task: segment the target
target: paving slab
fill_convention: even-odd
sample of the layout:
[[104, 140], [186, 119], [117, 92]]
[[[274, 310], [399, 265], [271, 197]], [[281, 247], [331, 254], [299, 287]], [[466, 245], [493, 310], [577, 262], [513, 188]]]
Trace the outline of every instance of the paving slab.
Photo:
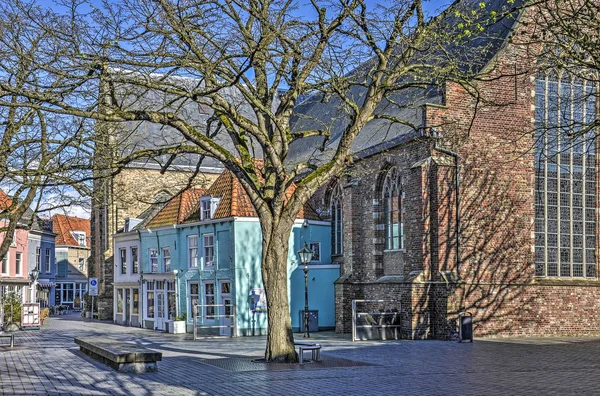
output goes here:
[[[7, 394], [174, 395], [362, 395], [366, 394], [389, 395], [543, 395], [600, 394], [596, 378], [600, 368], [600, 338], [564, 338], [475, 340], [473, 344], [439, 341], [377, 341], [351, 342], [350, 336], [331, 333], [311, 333], [311, 340], [322, 345], [322, 364], [306, 364], [301, 368], [247, 370], [231, 368], [246, 365], [263, 355], [265, 337], [205, 338], [193, 342], [191, 335], [177, 335], [95, 321], [83, 320], [75, 314], [51, 317], [43, 329], [17, 332], [15, 336], [15, 349], [0, 346], [0, 394]], [[158, 372], [139, 374], [119, 373], [81, 353], [72, 340], [76, 337], [108, 337], [163, 353]], [[352, 364], [332, 364], [344, 361]]]

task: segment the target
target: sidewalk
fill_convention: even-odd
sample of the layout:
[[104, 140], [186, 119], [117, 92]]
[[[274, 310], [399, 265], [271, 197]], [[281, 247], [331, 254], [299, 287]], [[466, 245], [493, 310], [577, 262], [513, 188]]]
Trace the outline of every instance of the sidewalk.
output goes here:
[[[48, 325], [39, 330], [16, 332], [15, 350], [8, 349], [0, 339], [0, 394], [99, 394], [232, 395], [330, 395], [475, 394], [482, 395], [503, 394], [597, 394], [596, 376], [600, 368], [600, 339], [540, 339], [476, 340], [473, 344], [435, 341], [350, 342], [350, 336], [331, 333], [313, 333], [310, 337], [322, 344], [324, 361], [350, 361], [361, 365], [319, 368], [315, 365], [295, 366], [285, 370], [261, 370], [260, 365], [248, 367], [256, 371], [232, 371], [205, 362], [232, 368], [224, 362], [241, 361], [248, 362], [252, 358], [262, 358], [266, 337], [212, 338], [193, 341], [190, 335], [175, 335], [134, 328], [118, 326], [111, 323], [85, 320], [75, 315], [51, 317]], [[135, 374], [118, 373], [80, 353], [73, 341], [73, 337], [100, 335], [145, 346], [164, 353], [157, 373]]]

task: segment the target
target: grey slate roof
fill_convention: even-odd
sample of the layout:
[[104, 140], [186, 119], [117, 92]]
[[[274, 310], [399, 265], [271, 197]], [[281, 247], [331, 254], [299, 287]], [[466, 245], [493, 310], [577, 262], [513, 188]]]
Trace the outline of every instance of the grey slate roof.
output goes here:
[[[231, 139], [225, 130], [216, 128], [216, 122], [208, 123], [214, 113], [211, 107], [200, 104], [190, 99], [175, 99], [175, 95], [169, 95], [157, 89], [153, 90], [125, 85], [121, 85], [118, 89], [118, 97], [119, 103], [124, 109], [141, 110], [168, 111], [177, 112], [185, 121], [231, 152], [236, 153]], [[121, 155], [127, 155], [142, 149], [173, 146], [186, 143], [184, 137], [174, 128], [145, 121], [140, 122], [127, 122], [120, 124], [118, 130]], [[244, 99], [243, 95], [234, 87], [225, 87], [218, 92], [244, 116], [252, 120], [257, 120], [254, 112]], [[201, 84], [200, 80], [184, 77], [167, 77], [152, 74], [152, 78], [163, 81], [164, 86], [170, 85], [189, 91]], [[192, 154], [183, 154], [176, 157], [171, 163], [171, 167], [196, 167], [200, 159], [200, 155]], [[144, 167], [159, 168], [168, 161], [168, 155], [136, 161], [134, 165]], [[201, 164], [202, 168], [215, 168], [220, 172], [223, 168], [219, 161], [211, 158], [204, 158]], [[255, 156], [262, 157], [262, 152], [258, 149]], [[132, 72], [118, 71], [114, 71], [126, 74]]]
[[[352, 144], [352, 153], [359, 157], [367, 156], [390, 148], [419, 136], [423, 120], [422, 105], [426, 103], [433, 104], [443, 104], [442, 81], [437, 81], [432, 76], [432, 81], [428, 88], [414, 87], [396, 91], [390, 95], [389, 100], [382, 101], [376, 109], [375, 114], [389, 115], [405, 121], [409, 126], [382, 119], [372, 120], [363, 128]], [[321, 95], [316, 95], [305, 100], [297, 105], [292, 123], [292, 130], [297, 132], [326, 127], [331, 131], [331, 137], [322, 153], [319, 149], [325, 138], [317, 136], [300, 139], [291, 144], [288, 161], [295, 163], [307, 161], [316, 164], [329, 159], [335, 152], [344, 129], [348, 125], [349, 119], [338, 96], [323, 102]], [[486, 0], [484, 27], [486, 31], [459, 45], [450, 44], [444, 48], [458, 58], [461, 72], [468, 74], [476, 74], [493, 58], [504, 43], [515, 22], [516, 13], [509, 17], [499, 19], [495, 23], [486, 19], [490, 11], [502, 12], [506, 7], [517, 6], [523, 1], [516, 0], [514, 5], [508, 5], [506, 0]], [[445, 28], [452, 31], [460, 21], [453, 14], [445, 20]], [[358, 101], [364, 98], [365, 89], [354, 86], [349, 93]], [[464, 5], [465, 9], [479, 8], [480, 0], [465, 0]], [[356, 70], [350, 75], [360, 75], [362, 71]], [[433, 52], [430, 59], [440, 59]]]

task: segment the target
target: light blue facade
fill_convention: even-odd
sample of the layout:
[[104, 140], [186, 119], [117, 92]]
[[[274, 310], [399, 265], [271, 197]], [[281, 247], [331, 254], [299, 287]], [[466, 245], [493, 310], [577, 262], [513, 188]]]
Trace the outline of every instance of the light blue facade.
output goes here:
[[[212, 302], [216, 305], [235, 304], [237, 335], [252, 335], [253, 317], [250, 305], [251, 292], [263, 289], [261, 271], [261, 231], [259, 221], [253, 218], [227, 218], [160, 228], [140, 232], [141, 246], [140, 253], [143, 284], [174, 281], [177, 289], [177, 315], [187, 314], [189, 332], [192, 328], [192, 307], [195, 300], [202, 306]], [[294, 226], [290, 235], [290, 253], [288, 257], [290, 309], [293, 329], [299, 330], [299, 311], [304, 308], [304, 274], [296, 253], [306, 242], [320, 245], [320, 260], [309, 265], [309, 310], [319, 310], [319, 328], [335, 328], [335, 316], [334, 282], [339, 276], [339, 266], [331, 264], [330, 249], [330, 225], [326, 222], [309, 221], [305, 223], [299, 221]], [[212, 319], [202, 316], [198, 322], [205, 326], [204, 333], [225, 334], [220, 326], [222, 319]], [[267, 325], [265, 312], [255, 313], [254, 334], [265, 334]], [[156, 319], [152, 322], [147, 316], [147, 288], [143, 288], [145, 328], [161, 328]], [[197, 268], [190, 260], [190, 245], [197, 236], [198, 255]], [[163, 269], [163, 247], [170, 247], [171, 269], [167, 272]], [[207, 264], [206, 249], [212, 234], [214, 262]], [[158, 268], [153, 272], [150, 255], [151, 248], [158, 251]], [[224, 314], [222, 307], [216, 307], [215, 315]], [[165, 287], [165, 299], [173, 298], [174, 294], [167, 297], [168, 292]], [[172, 274], [177, 269], [177, 275]]]

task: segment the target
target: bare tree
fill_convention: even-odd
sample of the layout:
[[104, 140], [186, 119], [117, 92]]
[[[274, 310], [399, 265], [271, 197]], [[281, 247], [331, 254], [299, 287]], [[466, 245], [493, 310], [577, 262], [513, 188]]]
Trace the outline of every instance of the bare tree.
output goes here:
[[[323, 1], [313, 0], [303, 9], [296, 1], [182, 0], [124, 0], [105, 4], [99, 11], [81, 1], [64, 2], [64, 8], [53, 13], [21, 2], [10, 8], [18, 23], [51, 35], [54, 46], [44, 52], [46, 63], [35, 60], [36, 76], [17, 88], [2, 76], [0, 88], [5, 95], [1, 104], [13, 108], [6, 95], [29, 98], [24, 108], [94, 119], [106, 125], [144, 121], [176, 130], [180, 139], [163, 142], [161, 147], [132, 150], [107, 167], [121, 167], [131, 160], [192, 153], [217, 159], [240, 180], [260, 219], [262, 234], [262, 276], [267, 298], [269, 327], [265, 359], [289, 361], [296, 360], [288, 305], [287, 266], [289, 233], [296, 217], [313, 193], [352, 162], [353, 142], [367, 123], [379, 123], [381, 130], [392, 133], [395, 128], [420, 128], [409, 115], [448, 79], [466, 85], [475, 78], [491, 44], [487, 40], [466, 50], [462, 44], [487, 34], [486, 27], [505, 17], [499, 13], [489, 14], [481, 2], [456, 0], [434, 17], [426, 16], [421, 0], [396, 0], [371, 8], [362, 0]], [[191, 122], [183, 110], [190, 102], [210, 112], [209, 120], [202, 125]], [[95, 137], [108, 153], [120, 144], [119, 138]], [[146, 106], [137, 99], [156, 94], [163, 102], [163, 106]], [[323, 115], [314, 110], [323, 102], [334, 102], [335, 113]]]
[[1, 5], [4, 17], [0, 22], [0, 55], [3, 59], [0, 70], [6, 90], [1, 93], [0, 120], [0, 187], [6, 195], [0, 205], [0, 216], [2, 223], [0, 230], [4, 237], [0, 247], [0, 257], [6, 255], [13, 239], [17, 225], [30, 227], [40, 213], [83, 204], [82, 196], [89, 196], [92, 146], [87, 142], [94, 127], [89, 119], [77, 118], [45, 111], [39, 107], [40, 102], [16, 93], [41, 77], [44, 62], [51, 62], [55, 59], [44, 58], [43, 54], [52, 48], [51, 43], [56, 41], [50, 31], [39, 31], [26, 24], [19, 24], [18, 15], [12, 6]]

